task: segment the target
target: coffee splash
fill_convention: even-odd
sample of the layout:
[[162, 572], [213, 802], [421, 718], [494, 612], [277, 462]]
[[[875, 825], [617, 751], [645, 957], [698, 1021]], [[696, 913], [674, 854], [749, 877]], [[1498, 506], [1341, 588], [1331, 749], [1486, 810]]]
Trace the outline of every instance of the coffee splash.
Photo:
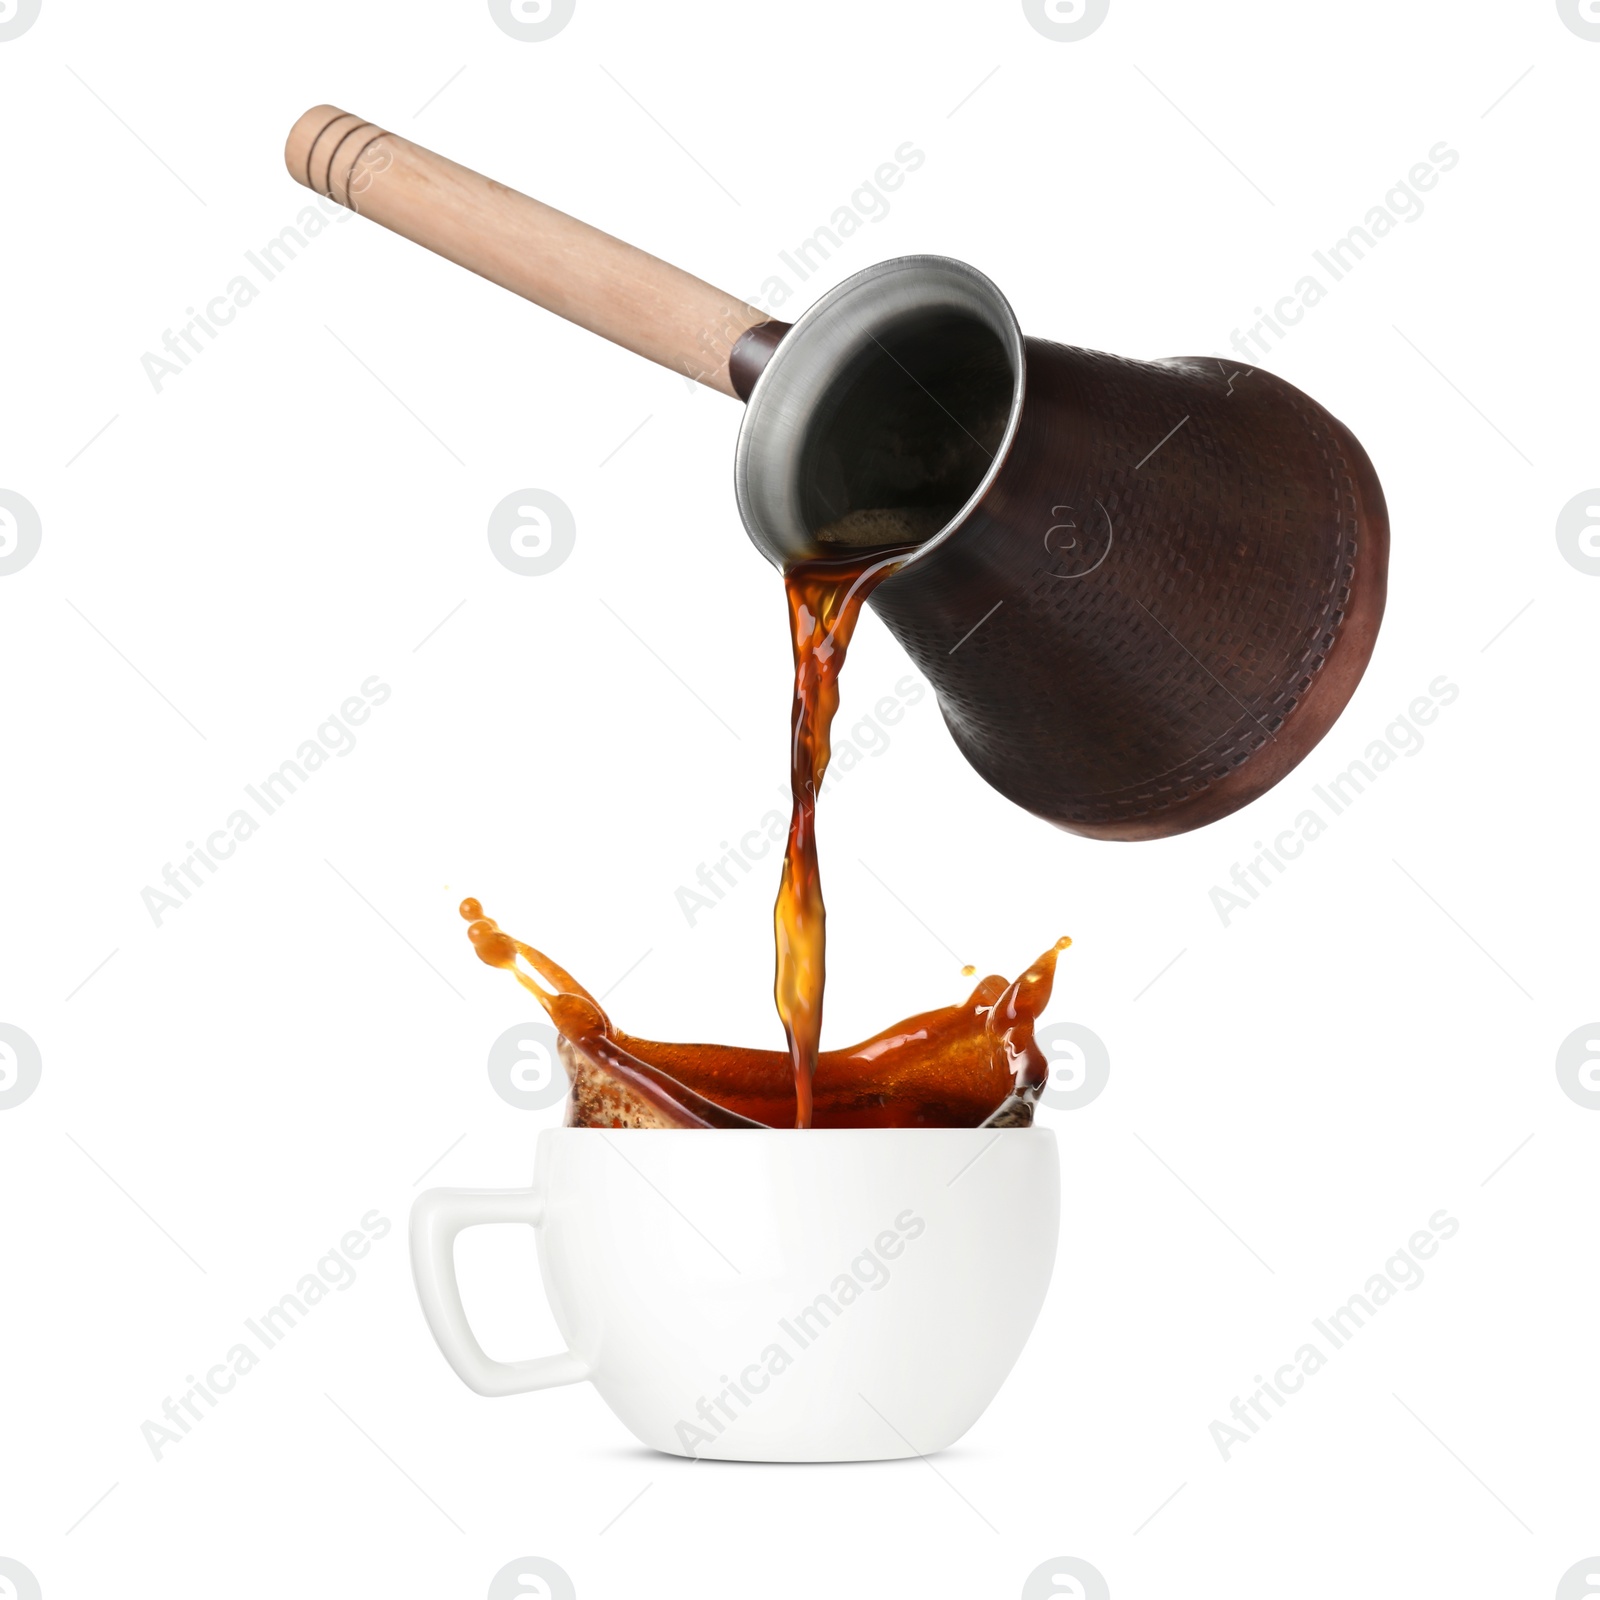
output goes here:
[[[666, 1043], [635, 1038], [615, 1028], [597, 1001], [549, 957], [502, 932], [473, 898], [461, 903], [470, 939], [484, 962], [511, 971], [539, 1002], [558, 1030], [562, 1062], [572, 1080], [569, 1125], [625, 1127], [878, 1127], [1027, 1125], [1049, 1069], [1033, 1038], [1035, 1022], [1050, 997], [1057, 954], [1071, 942], [1063, 938], [1012, 984], [997, 975], [982, 979], [965, 1002], [905, 1019], [849, 1050], [821, 1052], [826, 923], [815, 832], [816, 802], [831, 756], [830, 731], [839, 703], [839, 678], [862, 607], [874, 588], [897, 570], [911, 552], [903, 547], [867, 549], [795, 565], [785, 575], [794, 664], [790, 758], [791, 820], [775, 909], [775, 1000], [788, 1045], [787, 1053], [728, 1046]], [[903, 512], [853, 512], [818, 535], [828, 544], [846, 547], [888, 533], [915, 538], [918, 530]]]
[[[963, 1002], [912, 1016], [847, 1049], [818, 1052], [813, 1080], [811, 1126], [818, 1128], [1025, 1126], [1031, 1122], [1034, 1104], [1048, 1077], [1048, 1064], [1034, 1037], [1035, 1024], [1051, 995], [1057, 956], [1071, 941], [1063, 938], [1012, 983], [995, 974], [981, 980]], [[473, 898], [459, 907], [480, 960], [511, 972], [543, 1008], [560, 1036], [562, 1062], [572, 1082], [567, 1121], [572, 1126], [721, 1128], [794, 1127], [797, 1116], [796, 1080], [786, 1052], [709, 1044], [666, 1043], [635, 1037], [615, 1027], [595, 997], [542, 952], [505, 934]]]

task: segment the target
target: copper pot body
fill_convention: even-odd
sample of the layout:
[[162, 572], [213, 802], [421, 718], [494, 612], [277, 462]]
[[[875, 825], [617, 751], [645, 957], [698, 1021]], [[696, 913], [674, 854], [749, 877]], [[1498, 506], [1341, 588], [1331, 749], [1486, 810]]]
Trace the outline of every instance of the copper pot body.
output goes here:
[[1306, 756], [1342, 711], [1368, 663], [1385, 605], [1388, 519], [1376, 473], [1354, 435], [1308, 396], [1271, 374], [1200, 360], [1141, 363], [1030, 338], [1023, 423], [984, 497], [934, 555], [881, 586], [871, 602], [935, 688], [950, 733], [975, 770], [1017, 805], [1075, 832], [1115, 840], [1159, 837], [1213, 822], [1266, 792]]
[[[966, 267], [937, 294], [969, 298], [1015, 370], [1006, 429], [967, 503], [869, 602], [931, 683], [954, 741], [977, 772], [1006, 798], [1069, 831], [1103, 839], [1150, 839], [1183, 832], [1225, 816], [1269, 790], [1308, 754], [1346, 705], [1371, 655], [1384, 608], [1389, 534], [1383, 494], [1371, 463], [1352, 433], [1310, 397], [1268, 372], [1209, 357], [1140, 362], [1024, 336], [1004, 324], [1010, 309], [981, 275]], [[741, 439], [737, 486], [751, 536], [778, 563], [807, 555], [804, 508], [754, 500], [745, 476], [764, 441]], [[748, 336], [772, 362], [748, 388], [753, 424], [777, 430], [782, 419], [754, 415], [791, 339], [803, 334], [816, 309], [780, 339], [781, 326]], [[853, 279], [825, 299], [866, 295], [872, 344], [893, 353], [896, 318], [873, 310], [873, 285]], [[826, 411], [827, 382], [783, 398]], [[931, 367], [916, 383], [937, 404], [942, 393]], [[894, 262], [859, 276], [896, 275]]]

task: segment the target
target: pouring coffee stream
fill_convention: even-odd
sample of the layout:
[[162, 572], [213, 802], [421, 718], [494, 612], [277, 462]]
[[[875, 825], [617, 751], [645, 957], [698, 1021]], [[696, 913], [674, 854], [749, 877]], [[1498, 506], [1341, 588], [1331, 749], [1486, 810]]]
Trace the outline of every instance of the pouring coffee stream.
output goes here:
[[835, 287], [789, 325], [663, 261], [333, 106], [318, 106], [294, 124], [284, 157], [295, 180], [560, 315], [747, 405], [734, 461], [736, 502], [750, 540], [787, 578], [796, 646], [794, 813], [777, 913], [777, 999], [789, 1044], [796, 1117], [804, 1124], [815, 1062], [821, 1119], [828, 1057], [820, 1054], [823, 914], [812, 824], [839, 669], [860, 604], [869, 602], [932, 685], [951, 736], [974, 770], [1012, 801], [1069, 832], [1118, 841], [1166, 837], [1226, 816], [1277, 784], [1325, 734], [1352, 695], [1373, 649], [1384, 606], [1389, 526], [1378, 478], [1356, 438], [1317, 402], [1274, 375], [1211, 357], [1139, 362], [1024, 336], [1006, 299], [984, 274], [946, 257], [913, 256], [872, 266]]
[[[817, 798], [831, 757], [830, 738], [848, 646], [865, 599], [904, 556], [897, 550], [801, 564], [785, 575], [796, 672], [791, 724], [791, 820], [775, 911], [775, 999], [788, 1041], [788, 1054], [713, 1045], [677, 1045], [634, 1039], [614, 1028], [597, 1001], [549, 957], [503, 933], [474, 898], [461, 902], [470, 940], [483, 962], [512, 972], [543, 1007], [558, 1031], [562, 1060], [573, 1085], [568, 1120], [590, 1126], [836, 1127], [1026, 1125], [1049, 1070], [1032, 1032], [1050, 996], [1057, 954], [1071, 942], [1063, 938], [1012, 985], [993, 975], [979, 983], [965, 1003], [904, 1020], [850, 1050], [820, 1053], [825, 977], [825, 918], [815, 826]], [[822, 1102], [815, 1103], [819, 1064]]]
[[839, 679], [861, 607], [875, 586], [896, 569], [903, 553], [896, 552], [836, 562], [819, 561], [797, 565], [785, 575], [795, 671], [790, 754], [791, 817], [774, 917], [775, 955], [775, 1000], [790, 1049], [796, 1097], [796, 1127], [808, 1127], [812, 1121], [812, 1086], [820, 1045], [825, 978], [825, 907], [822, 894], [815, 826], [817, 798], [831, 758], [831, 727], [840, 701]]

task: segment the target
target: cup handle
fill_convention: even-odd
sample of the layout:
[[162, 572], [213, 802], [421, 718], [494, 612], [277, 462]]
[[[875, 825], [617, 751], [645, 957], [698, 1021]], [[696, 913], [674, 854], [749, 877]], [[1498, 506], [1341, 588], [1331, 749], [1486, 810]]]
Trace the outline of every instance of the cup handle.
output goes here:
[[538, 1228], [543, 1218], [543, 1200], [532, 1190], [472, 1190], [432, 1189], [419, 1196], [411, 1209], [410, 1244], [413, 1273], [425, 1319], [444, 1357], [467, 1386], [482, 1396], [501, 1396], [573, 1383], [589, 1377], [587, 1365], [571, 1351], [506, 1364], [487, 1357], [470, 1327], [460, 1295], [453, 1253], [455, 1237], [466, 1227], [495, 1223], [524, 1223]]

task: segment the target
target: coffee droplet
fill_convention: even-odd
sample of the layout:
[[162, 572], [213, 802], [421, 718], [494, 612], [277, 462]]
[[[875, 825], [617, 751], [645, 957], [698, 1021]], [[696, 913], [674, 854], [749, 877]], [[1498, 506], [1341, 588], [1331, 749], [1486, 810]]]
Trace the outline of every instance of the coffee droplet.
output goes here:
[[515, 971], [519, 946], [515, 941], [501, 931], [493, 920], [483, 916], [481, 906], [477, 900], [469, 898], [461, 903], [461, 916], [473, 918], [468, 927], [467, 934], [480, 959], [489, 965]]

